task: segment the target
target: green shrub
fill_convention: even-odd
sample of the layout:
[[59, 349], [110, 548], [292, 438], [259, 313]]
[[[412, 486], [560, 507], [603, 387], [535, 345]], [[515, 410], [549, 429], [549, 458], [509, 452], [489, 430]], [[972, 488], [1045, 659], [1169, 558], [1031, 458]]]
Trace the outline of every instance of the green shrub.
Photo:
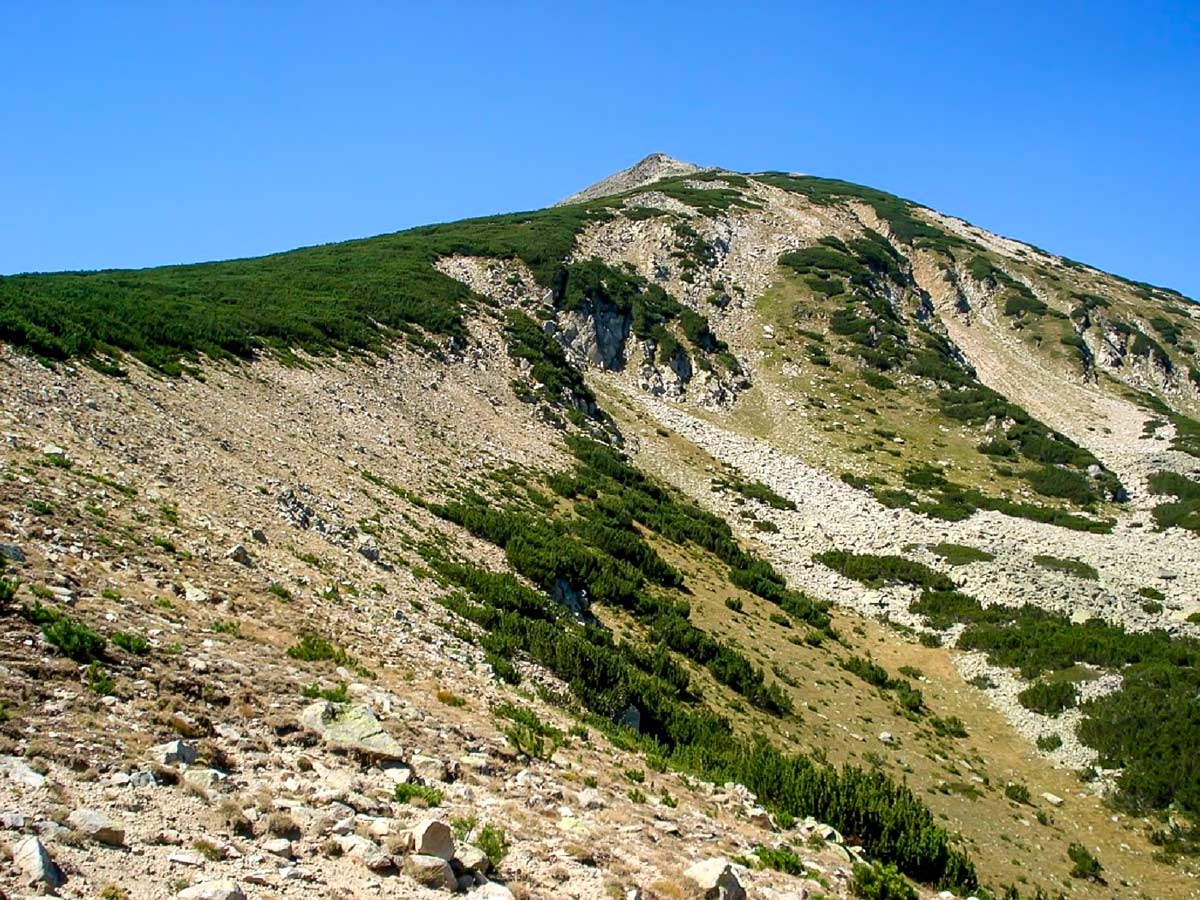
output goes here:
[[415, 801], [427, 807], [436, 807], [442, 804], [444, 796], [441, 790], [423, 785], [411, 783], [404, 783], [395, 785], [394, 796], [397, 801], [403, 803], [411, 803]]
[[97, 694], [106, 696], [115, 694], [115, 681], [98, 661], [94, 660], [88, 666], [85, 678], [88, 689]]
[[1104, 880], [1102, 876], [1103, 868], [1097, 859], [1082, 844], [1074, 843], [1069, 846], [1067, 853], [1069, 859], [1073, 864], [1070, 873], [1071, 877], [1089, 880], [1104, 884]]
[[765, 484], [755, 481], [746, 481], [736, 477], [725, 477], [712, 480], [713, 488], [717, 490], [732, 490], [747, 498], [761, 502], [773, 508], [783, 510], [796, 510], [797, 506], [794, 502], [778, 494]]
[[335, 703], [347, 703], [349, 699], [347, 684], [340, 684], [330, 688], [323, 688], [315, 682], [302, 688], [301, 695], [307, 699], [323, 699]]
[[349, 663], [349, 657], [343, 650], [325, 638], [312, 631], [302, 633], [299, 641], [287, 649], [287, 656], [297, 660], [313, 662], [331, 661], [339, 665], [345, 665]]
[[854, 864], [850, 889], [853, 896], [862, 900], [918, 900], [918, 893], [897, 870], [894, 866], [882, 864], [876, 861], [869, 865], [861, 863]]
[[144, 655], [149, 652], [150, 644], [146, 638], [129, 632], [116, 632], [111, 635], [112, 642], [119, 647], [134, 655]]
[[1006, 797], [1017, 804], [1026, 805], [1030, 804], [1031, 800], [1031, 796], [1028, 787], [1023, 784], [1013, 782], [1006, 785], [1004, 792]]
[[753, 851], [762, 867], [782, 872], [786, 874], [801, 877], [807, 874], [808, 869], [802, 858], [787, 846], [772, 847], [760, 846]]
[[1024, 708], [1049, 716], [1057, 716], [1067, 709], [1076, 707], [1078, 700], [1078, 694], [1075, 685], [1066, 681], [1037, 681], [1018, 694], [1018, 700]]
[[1058, 749], [1063, 745], [1063, 741], [1060, 735], [1052, 733], [1039, 736], [1036, 741], [1037, 749], [1047, 752], [1051, 752]]
[[493, 868], [498, 868], [509, 851], [510, 845], [508, 837], [504, 829], [489, 823], [482, 828], [476, 838], [475, 844], [488, 858]]
[[985, 551], [967, 545], [945, 542], [930, 546], [930, 550], [944, 560], [950, 566], [960, 566], [978, 562], [987, 562], [995, 559], [994, 555]]
[[1065, 573], [1086, 580], [1098, 580], [1099, 574], [1095, 568], [1079, 560], [1060, 558], [1048, 555], [1039, 554], [1033, 557], [1035, 562], [1044, 568]]
[[42, 632], [47, 642], [61, 651], [65, 656], [79, 663], [90, 663], [102, 658], [106, 643], [105, 638], [89, 627], [67, 616], [59, 616], [50, 621], [42, 624]]
[[873, 587], [880, 587], [890, 583], [901, 583], [943, 591], [954, 590], [953, 582], [946, 576], [918, 562], [893, 555], [856, 554], [844, 551], [832, 550], [814, 556], [815, 559], [843, 575]]

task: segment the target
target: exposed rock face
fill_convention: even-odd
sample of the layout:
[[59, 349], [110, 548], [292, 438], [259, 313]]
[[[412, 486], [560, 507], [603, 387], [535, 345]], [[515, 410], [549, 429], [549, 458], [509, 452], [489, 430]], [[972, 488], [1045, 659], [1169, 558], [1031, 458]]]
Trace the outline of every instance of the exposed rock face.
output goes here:
[[384, 760], [398, 760], [404, 757], [403, 748], [386, 732], [372, 711], [366, 706], [359, 704], [337, 704], [326, 701], [317, 701], [304, 709], [300, 715], [299, 720], [302, 726], [320, 735], [328, 746]]
[[606, 370], [615, 371], [622, 369], [626, 363], [625, 347], [633, 323], [629, 314], [620, 312], [609, 304], [595, 302], [589, 299], [583, 308], [561, 313], [561, 324], [555, 336], [575, 358]]

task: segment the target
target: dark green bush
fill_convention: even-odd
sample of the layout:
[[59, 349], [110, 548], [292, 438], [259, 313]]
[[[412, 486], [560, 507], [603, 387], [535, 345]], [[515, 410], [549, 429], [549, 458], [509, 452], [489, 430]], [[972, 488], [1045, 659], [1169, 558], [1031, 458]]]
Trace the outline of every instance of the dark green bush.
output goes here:
[[878, 587], [891, 583], [901, 583], [943, 591], [953, 590], [955, 584], [947, 577], [918, 562], [893, 555], [856, 554], [845, 551], [831, 550], [813, 557], [843, 575], [873, 587]]
[[1023, 690], [1018, 695], [1019, 703], [1029, 710], [1050, 716], [1057, 716], [1067, 709], [1076, 707], [1078, 700], [1078, 694], [1075, 685], [1066, 681], [1043, 681], [1036, 682]]
[[102, 658], [106, 642], [103, 636], [84, 624], [66, 616], [58, 616], [54, 620], [42, 623], [42, 632], [47, 642], [59, 649], [65, 656], [79, 663], [89, 663]]
[[918, 893], [893, 866], [874, 862], [869, 865], [860, 862], [854, 865], [850, 887], [853, 896], [862, 900], [918, 900]]

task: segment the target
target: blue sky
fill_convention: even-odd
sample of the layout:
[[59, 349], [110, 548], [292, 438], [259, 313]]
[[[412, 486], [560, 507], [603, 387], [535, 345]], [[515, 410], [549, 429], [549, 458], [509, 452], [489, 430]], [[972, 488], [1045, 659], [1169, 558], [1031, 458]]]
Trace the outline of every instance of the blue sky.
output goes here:
[[1200, 297], [1200, 3], [923, 4], [679, 3], [333, 4], [1, 4], [0, 272], [160, 264], [251, 255], [475, 215], [541, 207], [657, 149], [696, 162], [742, 170], [785, 169], [849, 179], [894, 192], [1067, 256]]

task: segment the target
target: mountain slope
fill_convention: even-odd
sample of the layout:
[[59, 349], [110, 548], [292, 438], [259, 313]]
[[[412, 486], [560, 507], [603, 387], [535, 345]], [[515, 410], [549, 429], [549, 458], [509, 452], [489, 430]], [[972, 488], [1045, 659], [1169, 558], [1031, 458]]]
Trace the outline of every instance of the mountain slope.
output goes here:
[[[289, 781], [270, 754], [300, 766], [290, 724], [308, 693], [362, 699], [417, 751], [459, 765], [447, 786], [406, 753], [414, 779], [443, 794], [448, 816], [511, 823], [515, 857], [499, 876], [538, 895], [599, 896], [613, 884], [669, 896], [683, 860], [722, 853], [759, 866], [738, 876], [761, 888], [799, 889], [796, 872], [846, 892], [851, 853], [894, 864], [922, 885], [1109, 896], [1075, 846], [1101, 859], [1105, 878], [1154, 897], [1190, 896], [1190, 819], [1200, 808], [1189, 758], [1200, 585], [1197, 539], [1197, 307], [1175, 293], [1103, 274], [868, 188], [807, 176], [703, 170], [656, 156], [581, 193], [583, 202], [223, 264], [0, 278], [0, 337], [58, 367], [6, 354], [5, 539], [17, 547], [5, 606], [5, 751], [41, 759], [88, 802], [112, 803], [69, 773], [80, 751], [35, 734], [65, 730], [94, 756], [134, 761], [151, 741], [194, 731], [209, 738], [212, 767], [313, 817], [293, 841], [322, 885], [351, 887], [364, 871], [320, 856], [322, 792]], [[379, 792], [388, 769], [366, 768], [359, 824], [373, 847], [419, 813]], [[143, 656], [113, 648], [71, 660], [61, 636], [64, 615], [104, 634], [146, 635]], [[269, 834], [251, 826], [212, 869], [234, 877]], [[152, 850], [153, 866], [127, 885], [137, 896], [172, 863]], [[341, 760], [316, 748], [322, 783], [342, 784]], [[841, 829], [843, 841], [812, 840], [808, 814]], [[607, 814], [593, 817], [578, 784], [596, 780]], [[187, 693], [188, 671], [217, 673], [214, 692]], [[174, 796], [153, 789], [175, 822], [195, 817]], [[580, 848], [607, 840], [624, 851], [586, 862]], [[39, 815], [47, 800], [27, 791], [11, 801]], [[514, 812], [543, 804], [555, 829]], [[149, 683], [183, 721], [156, 714]], [[463, 770], [465, 754], [491, 758], [490, 768]], [[380, 868], [412, 868], [399, 848]], [[70, 862], [115, 871], [93, 853]], [[288, 875], [272, 871], [268, 883], [287, 895]]]

